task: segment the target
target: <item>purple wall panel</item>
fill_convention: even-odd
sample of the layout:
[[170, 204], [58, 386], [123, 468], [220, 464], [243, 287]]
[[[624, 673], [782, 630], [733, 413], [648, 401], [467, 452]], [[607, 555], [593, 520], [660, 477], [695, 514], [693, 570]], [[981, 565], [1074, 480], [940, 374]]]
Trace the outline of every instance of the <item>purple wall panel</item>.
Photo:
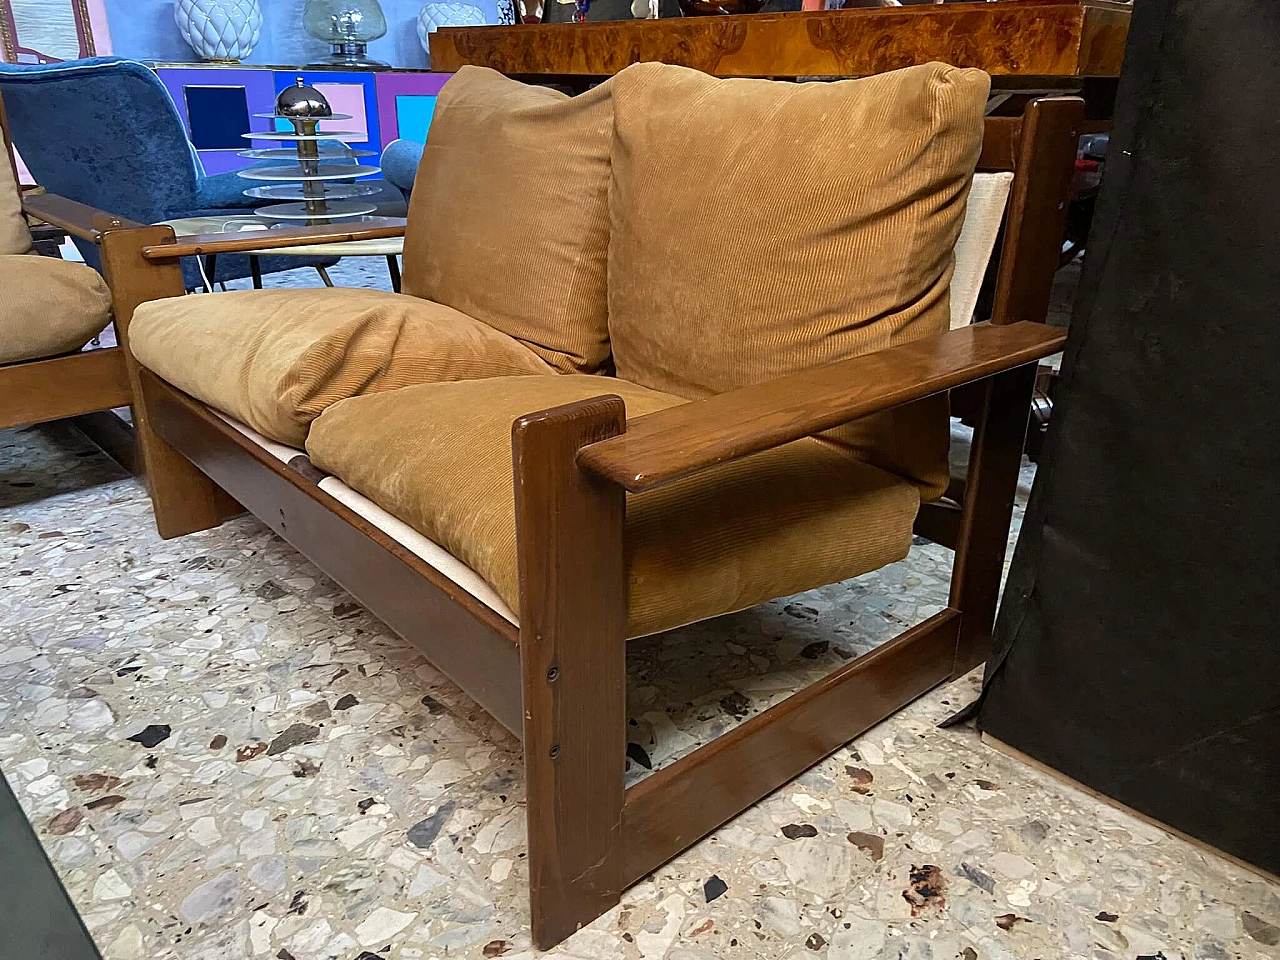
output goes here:
[[436, 96], [453, 74], [421, 72], [408, 73], [381, 72], [376, 75], [378, 114], [381, 142], [383, 148], [399, 137], [396, 97], [401, 96]]
[[[188, 86], [244, 87], [250, 118], [250, 129], [268, 131], [272, 121], [252, 116], [256, 113], [270, 112], [274, 109], [275, 85], [272, 70], [227, 67], [183, 69], [161, 68], [156, 71], [177, 107], [189, 138], [191, 133], [184, 88]], [[243, 168], [253, 162], [236, 156], [236, 150], [200, 150], [199, 155], [207, 174], [216, 174]], [[255, 145], [246, 140], [243, 149]]]

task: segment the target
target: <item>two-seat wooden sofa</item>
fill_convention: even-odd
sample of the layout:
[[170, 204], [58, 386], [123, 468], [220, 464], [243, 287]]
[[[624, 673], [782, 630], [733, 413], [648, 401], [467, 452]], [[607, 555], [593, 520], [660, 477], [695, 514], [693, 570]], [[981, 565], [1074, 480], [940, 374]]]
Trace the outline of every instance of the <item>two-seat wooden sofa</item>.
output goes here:
[[[98, 237], [118, 319], [131, 346], [137, 430], [161, 534], [168, 538], [211, 527], [246, 508], [295, 546], [524, 740], [533, 939], [547, 948], [617, 903], [622, 890], [885, 716], [984, 660], [992, 625], [1036, 362], [1062, 347], [1062, 334], [1041, 324], [1057, 257], [1082, 105], [1075, 97], [1034, 100], [1021, 118], [984, 118], [986, 75], [935, 64], [837, 85], [715, 80], [682, 68], [643, 64], [572, 100], [477, 69], [463, 70], [442, 93], [406, 225], [355, 231], [329, 226], [177, 241], [167, 227], [94, 225], [86, 211], [66, 210], [62, 226]], [[906, 555], [914, 528], [957, 550], [948, 608], [625, 790], [625, 639], [861, 573]], [[180, 256], [397, 234], [406, 232], [405, 296], [362, 291], [262, 291], [182, 297]], [[982, 273], [953, 256], [975, 167], [981, 176], [1012, 173], [992, 319], [950, 329], [952, 272]], [[978, 417], [966, 479], [947, 477], [948, 391]]]

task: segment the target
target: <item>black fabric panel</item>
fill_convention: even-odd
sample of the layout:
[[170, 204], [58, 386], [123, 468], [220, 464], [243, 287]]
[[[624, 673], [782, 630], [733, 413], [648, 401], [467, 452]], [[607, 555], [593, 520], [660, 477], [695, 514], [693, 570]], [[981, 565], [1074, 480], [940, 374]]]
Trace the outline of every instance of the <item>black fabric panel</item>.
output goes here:
[[0, 957], [27, 960], [103, 960], [60, 882], [7, 782], [0, 775]]
[[1116, 800], [1273, 872], [1280, 872], [1280, 635], [1280, 532], [1276, 500], [1280, 460], [1280, 4], [1227, 0], [1139, 0], [1135, 7], [1109, 157], [1047, 445], [1013, 562], [985, 680], [978, 722], [992, 735]]

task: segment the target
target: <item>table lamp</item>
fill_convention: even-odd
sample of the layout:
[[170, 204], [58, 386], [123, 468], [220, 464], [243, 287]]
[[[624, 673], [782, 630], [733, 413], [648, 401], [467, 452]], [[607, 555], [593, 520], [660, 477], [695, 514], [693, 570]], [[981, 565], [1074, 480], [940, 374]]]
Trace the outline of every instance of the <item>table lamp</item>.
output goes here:
[[387, 33], [387, 21], [378, 0], [307, 0], [303, 13], [304, 27], [310, 35], [331, 45], [331, 54], [320, 64], [354, 67], [388, 67], [386, 63], [367, 57], [367, 43], [383, 36]]

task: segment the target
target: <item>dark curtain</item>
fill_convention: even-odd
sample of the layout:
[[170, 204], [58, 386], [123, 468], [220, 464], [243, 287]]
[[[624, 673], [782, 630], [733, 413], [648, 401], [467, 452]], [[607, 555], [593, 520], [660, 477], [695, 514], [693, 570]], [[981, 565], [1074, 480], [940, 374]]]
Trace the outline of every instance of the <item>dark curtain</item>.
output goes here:
[[1280, 3], [1230, 0], [1140, 0], [1135, 4], [1115, 128], [1049, 436], [1000, 612], [978, 720], [988, 733], [1126, 805], [1273, 872], [1280, 872], [1280, 732], [1280, 534], [1276, 497], [1280, 474], [1280, 75]]

